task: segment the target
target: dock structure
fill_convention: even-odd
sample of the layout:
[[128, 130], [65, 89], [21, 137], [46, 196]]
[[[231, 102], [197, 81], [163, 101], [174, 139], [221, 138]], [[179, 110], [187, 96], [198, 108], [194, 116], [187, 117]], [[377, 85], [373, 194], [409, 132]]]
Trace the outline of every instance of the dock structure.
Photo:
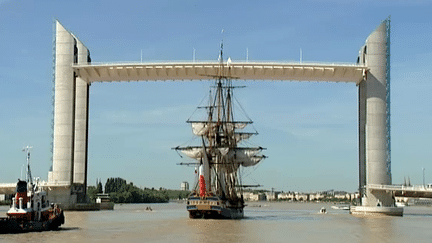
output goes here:
[[[193, 61], [187, 62], [181, 61], [126, 63], [91, 63], [90, 51], [78, 38], [56, 21], [55, 44], [54, 116], [53, 147], [53, 165], [48, 177], [48, 184], [51, 185], [50, 200], [60, 202], [66, 206], [84, 202], [87, 183], [87, 169], [89, 102], [89, 89], [92, 82], [192, 80], [207, 80], [219, 74], [220, 63], [215, 61], [201, 62]], [[358, 88], [359, 96], [359, 186], [363, 200], [363, 206], [376, 207], [378, 203], [383, 207], [391, 207], [395, 204], [390, 192], [366, 189], [368, 184], [391, 185], [390, 133], [390, 21], [388, 18], [367, 38], [365, 44], [360, 49], [357, 63], [342, 64], [330, 63], [254, 62], [247, 61], [237, 62], [229, 60], [223, 64], [226, 75], [238, 80], [263, 80], [337, 82], [346, 82], [355, 84]]]

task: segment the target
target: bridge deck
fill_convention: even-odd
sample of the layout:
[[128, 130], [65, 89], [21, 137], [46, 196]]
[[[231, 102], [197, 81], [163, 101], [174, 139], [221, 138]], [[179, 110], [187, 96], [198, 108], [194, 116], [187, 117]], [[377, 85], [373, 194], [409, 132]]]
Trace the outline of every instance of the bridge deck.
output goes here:
[[[0, 183], [0, 194], [13, 194], [15, 193], [16, 185], [18, 184], [14, 183]], [[56, 187], [70, 187], [70, 184], [64, 183], [51, 184], [44, 181], [42, 181], [39, 185], [39, 187], [43, 188], [46, 191], [48, 191]]]
[[372, 190], [380, 190], [382, 191], [393, 192], [395, 197], [405, 197], [424, 198], [432, 198], [432, 188], [426, 188], [423, 186], [407, 186], [387, 185], [367, 185], [368, 188]]
[[13, 194], [15, 191], [16, 185], [18, 184], [14, 183], [0, 183], [0, 194]]
[[145, 81], [184, 80], [202, 80], [211, 79], [220, 75], [232, 77], [233, 79], [246, 80], [285, 80], [308, 81], [347, 82], [358, 84], [363, 80], [366, 74], [367, 67], [362, 65], [350, 64], [297, 63], [281, 62], [232, 62], [223, 64], [223, 72], [219, 62], [160, 62], [158, 63], [123, 63], [101, 64], [73, 65], [73, 68], [79, 76], [88, 82], [115, 81], [136, 81], [141, 80]]

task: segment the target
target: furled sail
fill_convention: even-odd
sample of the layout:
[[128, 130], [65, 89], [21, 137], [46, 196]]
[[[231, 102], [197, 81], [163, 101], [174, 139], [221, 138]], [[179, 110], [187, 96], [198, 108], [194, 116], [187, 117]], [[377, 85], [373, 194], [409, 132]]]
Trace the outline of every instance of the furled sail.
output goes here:
[[227, 155], [230, 150], [228, 147], [222, 147], [224, 148], [220, 148], [218, 149], [222, 156], [223, 154], [223, 156]]
[[[208, 133], [210, 128], [214, 128], [212, 132], [214, 132], [216, 122], [191, 122], [191, 125], [193, 133], [198, 136], [202, 136]], [[232, 122], [228, 123], [224, 123], [223, 125], [225, 131], [229, 133], [233, 132], [235, 128], [235, 130], [244, 129], [250, 122]]]
[[259, 163], [262, 159], [267, 158], [263, 155], [254, 155], [256, 156], [249, 157], [248, 160], [244, 160], [242, 164], [242, 166], [246, 167], [253, 166]]
[[224, 124], [227, 131], [230, 132], [234, 131], [234, 129], [243, 129], [251, 122], [237, 122], [235, 123], [226, 123]]
[[251, 136], [257, 134], [255, 133], [235, 133], [234, 135], [236, 143], [238, 143], [244, 140], [246, 140], [250, 138]]
[[198, 159], [202, 158], [204, 153], [203, 148], [199, 147], [188, 147], [190, 148], [181, 149], [180, 151], [187, 156], [194, 159]]
[[265, 156], [258, 154], [260, 153], [262, 149], [260, 148], [256, 148], [254, 149], [241, 150], [237, 151], [234, 158], [237, 162], [246, 167], [253, 166], [260, 162], [264, 157]]
[[194, 134], [198, 136], [202, 136], [206, 134], [208, 132], [209, 128], [208, 124], [204, 122], [197, 122], [195, 123], [191, 123], [192, 130]]
[[262, 148], [256, 148], [238, 149], [222, 148], [217, 149], [220, 151], [221, 155], [227, 157], [225, 158], [234, 163], [232, 164], [239, 164], [246, 167], [253, 166], [257, 164], [263, 159], [265, 158], [265, 156], [260, 154], [262, 150]]

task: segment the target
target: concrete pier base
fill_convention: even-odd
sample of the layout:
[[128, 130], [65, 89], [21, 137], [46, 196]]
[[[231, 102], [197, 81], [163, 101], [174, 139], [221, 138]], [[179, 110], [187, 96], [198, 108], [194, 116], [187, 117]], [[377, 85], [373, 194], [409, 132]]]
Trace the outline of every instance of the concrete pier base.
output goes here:
[[44, 189], [47, 193], [47, 198], [50, 202], [51, 203], [55, 203], [59, 205], [62, 209], [67, 209], [76, 203], [76, 195], [72, 195], [71, 192], [71, 187], [70, 185], [60, 186], [56, 185], [50, 186], [49, 184], [45, 186], [43, 186]]
[[374, 206], [376, 207], [368, 206], [351, 206], [350, 209], [350, 214], [357, 216], [403, 216], [403, 208], [401, 207], [386, 207]]

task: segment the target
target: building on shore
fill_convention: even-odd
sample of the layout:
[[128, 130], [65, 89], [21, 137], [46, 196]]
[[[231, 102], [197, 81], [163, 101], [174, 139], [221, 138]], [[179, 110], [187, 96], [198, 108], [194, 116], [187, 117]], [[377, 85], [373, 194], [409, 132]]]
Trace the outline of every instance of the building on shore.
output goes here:
[[279, 196], [280, 192], [270, 191], [272, 192], [266, 192], [265, 195], [267, 201], [274, 201], [278, 199], [278, 194]]
[[181, 184], [181, 190], [184, 191], [189, 191], [189, 183], [187, 181], [183, 181]]
[[278, 195], [277, 199], [281, 200], [296, 201], [309, 201], [310, 199], [310, 194], [295, 192], [285, 192], [287, 193], [282, 193], [278, 194]]
[[246, 192], [245, 193], [244, 191], [242, 195], [239, 191], [238, 196], [239, 196], [243, 195], [243, 199], [246, 201], [262, 201], [266, 200], [266, 195], [263, 193]]
[[359, 192], [354, 193], [340, 192], [342, 191], [336, 192], [333, 190], [329, 190], [331, 191], [319, 192], [306, 193], [300, 192], [286, 192], [270, 191], [261, 193], [255, 192], [248, 192], [238, 193], [238, 196], [242, 195], [245, 201], [274, 201], [278, 200], [287, 201], [320, 201], [328, 199], [347, 200], [354, 200], [359, 197]]
[[322, 193], [316, 192], [317, 193], [313, 193], [309, 194], [309, 200], [312, 201], [319, 201], [324, 199], [325, 197], [326, 196]]

